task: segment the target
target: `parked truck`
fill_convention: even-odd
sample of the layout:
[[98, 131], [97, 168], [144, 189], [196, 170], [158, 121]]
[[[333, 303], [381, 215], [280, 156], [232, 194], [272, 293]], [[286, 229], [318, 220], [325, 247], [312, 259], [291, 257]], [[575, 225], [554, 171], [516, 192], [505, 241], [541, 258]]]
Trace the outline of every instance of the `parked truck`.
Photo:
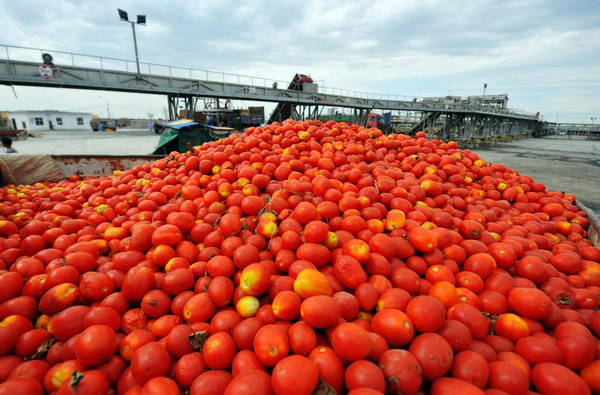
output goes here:
[[95, 118], [90, 121], [90, 125], [93, 131], [117, 131], [117, 128], [120, 126], [117, 120], [105, 118]]

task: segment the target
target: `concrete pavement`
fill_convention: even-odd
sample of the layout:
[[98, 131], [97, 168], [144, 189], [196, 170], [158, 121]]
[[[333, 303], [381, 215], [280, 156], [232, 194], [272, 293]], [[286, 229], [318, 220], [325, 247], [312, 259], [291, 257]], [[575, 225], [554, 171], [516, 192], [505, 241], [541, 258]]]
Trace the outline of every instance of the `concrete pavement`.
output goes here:
[[115, 132], [94, 132], [90, 130], [62, 131], [32, 132], [33, 137], [22, 140], [13, 140], [13, 147], [21, 153], [61, 155], [149, 155], [155, 150], [160, 136], [145, 129], [121, 129]]

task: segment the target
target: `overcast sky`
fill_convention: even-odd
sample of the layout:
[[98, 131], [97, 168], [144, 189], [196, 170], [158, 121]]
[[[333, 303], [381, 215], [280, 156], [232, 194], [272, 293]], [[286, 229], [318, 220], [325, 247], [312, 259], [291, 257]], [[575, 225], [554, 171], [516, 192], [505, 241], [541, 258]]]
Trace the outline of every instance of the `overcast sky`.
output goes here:
[[[134, 60], [132, 29], [118, 18], [117, 7], [128, 11], [131, 18], [138, 14], [147, 15], [147, 25], [136, 28], [140, 61], [249, 75], [287, 81], [296, 73], [308, 74], [325, 86], [375, 93], [414, 96], [462, 96], [482, 94], [484, 82], [488, 84], [487, 93], [508, 93], [510, 106], [531, 113], [540, 112], [547, 120], [563, 122], [587, 122], [600, 115], [600, 0], [454, 0], [333, 0], [323, 1], [223, 0], [119, 1], [57, 0], [42, 2], [38, 0], [0, 0], [0, 44]], [[10, 87], [0, 84], [0, 110], [47, 109], [93, 112], [106, 116], [106, 98], [114, 117], [164, 117], [166, 98], [161, 96], [61, 89], [15, 87], [17, 99]], [[6, 57], [4, 48], [0, 46], [0, 57]], [[238, 106], [255, 105], [246, 101]]]

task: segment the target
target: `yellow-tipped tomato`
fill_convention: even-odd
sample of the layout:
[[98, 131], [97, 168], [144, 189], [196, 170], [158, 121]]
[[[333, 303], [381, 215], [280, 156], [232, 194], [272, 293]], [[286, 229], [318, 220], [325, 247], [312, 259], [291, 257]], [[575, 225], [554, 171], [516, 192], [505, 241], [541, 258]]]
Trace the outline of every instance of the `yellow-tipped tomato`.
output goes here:
[[387, 214], [384, 224], [386, 230], [391, 231], [395, 229], [399, 229], [404, 227], [406, 223], [406, 217], [404, 212], [400, 210], [396, 209], [391, 209]]
[[370, 248], [368, 244], [364, 241], [359, 239], [352, 239], [344, 244], [342, 247], [342, 254], [351, 256], [357, 260], [360, 264], [366, 264], [369, 260]]
[[323, 243], [328, 249], [332, 250], [338, 247], [339, 243], [339, 239], [336, 233], [331, 231], [329, 231], [327, 235], [327, 237]]
[[256, 297], [252, 296], [243, 296], [236, 304], [236, 310], [239, 315], [243, 318], [249, 318], [254, 316], [258, 310], [260, 306], [260, 302]]
[[278, 234], [278, 228], [276, 223], [272, 221], [268, 220], [263, 220], [258, 223], [256, 230], [257, 233], [266, 238], [269, 239], [273, 237]]
[[270, 285], [270, 271], [266, 266], [260, 263], [253, 263], [245, 267], [240, 277], [240, 288], [246, 295], [255, 296], [261, 295], [267, 291]]
[[303, 299], [318, 295], [324, 295], [331, 296], [333, 293], [333, 288], [327, 276], [321, 272], [315, 269], [304, 269], [298, 274], [294, 283], [294, 291]]

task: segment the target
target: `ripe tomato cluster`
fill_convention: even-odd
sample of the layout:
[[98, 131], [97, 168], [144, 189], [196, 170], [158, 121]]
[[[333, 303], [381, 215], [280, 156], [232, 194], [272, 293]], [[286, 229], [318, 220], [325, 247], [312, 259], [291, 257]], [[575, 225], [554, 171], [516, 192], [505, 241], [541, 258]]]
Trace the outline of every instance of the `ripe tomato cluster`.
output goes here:
[[288, 120], [247, 131], [108, 176], [1, 188], [0, 197], [0, 394], [103, 394], [180, 394], [269, 394], [351, 393], [454, 394], [600, 393], [600, 251], [587, 239], [588, 219], [571, 194], [547, 190], [544, 185], [500, 164], [490, 164], [452, 141], [429, 140], [422, 131], [413, 137], [343, 123]]

